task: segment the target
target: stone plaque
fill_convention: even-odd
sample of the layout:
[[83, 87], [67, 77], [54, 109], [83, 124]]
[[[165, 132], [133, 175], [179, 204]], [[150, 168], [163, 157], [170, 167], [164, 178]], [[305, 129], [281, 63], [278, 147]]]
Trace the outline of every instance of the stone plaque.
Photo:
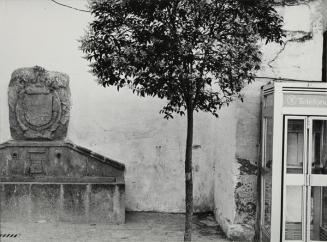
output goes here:
[[45, 151], [41, 152], [43, 151], [35, 152], [31, 151], [29, 152], [30, 168], [30, 174], [40, 174], [44, 173], [43, 164], [47, 159], [47, 152]]
[[42, 161], [40, 160], [33, 161], [35, 160], [31, 161], [30, 168], [30, 173], [33, 174], [42, 174], [43, 172], [43, 170]]
[[9, 86], [9, 102], [10, 122], [11, 134], [13, 138], [18, 140], [29, 139], [37, 140], [40, 139], [57, 140], [64, 139], [66, 136], [69, 118], [70, 104], [69, 77], [65, 74], [57, 72], [51, 72], [37, 66], [32, 68], [22, 68], [18, 69], [13, 72]]

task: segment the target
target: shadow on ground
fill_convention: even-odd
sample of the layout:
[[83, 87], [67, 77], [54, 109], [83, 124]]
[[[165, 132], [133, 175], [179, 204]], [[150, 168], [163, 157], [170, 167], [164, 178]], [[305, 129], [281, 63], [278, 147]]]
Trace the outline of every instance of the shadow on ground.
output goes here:
[[221, 238], [227, 239], [224, 233], [220, 227], [215, 220], [213, 214], [211, 213], [199, 213], [201, 214], [196, 214], [193, 219], [194, 228], [193, 229], [197, 232], [203, 236], [217, 236]]

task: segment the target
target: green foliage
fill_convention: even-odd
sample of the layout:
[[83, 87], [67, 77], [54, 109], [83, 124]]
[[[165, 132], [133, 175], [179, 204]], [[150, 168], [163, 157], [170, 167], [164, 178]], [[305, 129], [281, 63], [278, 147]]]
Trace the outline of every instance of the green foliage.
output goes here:
[[259, 39], [266, 39], [266, 42], [281, 42], [283, 35], [281, 28], [283, 19], [277, 14], [269, 0], [174, 0], [92, 0], [89, 5], [94, 18], [87, 33], [81, 41], [81, 48], [90, 62], [92, 71], [97, 77], [100, 84], [104, 86], [116, 86], [118, 90], [126, 85], [138, 95], [143, 96], [149, 95], [168, 99], [167, 105], [160, 111], [167, 117], [172, 117], [173, 112], [183, 115], [185, 110], [205, 111], [217, 116], [217, 111], [221, 106], [241, 97], [240, 92], [245, 84], [254, 80], [256, 70], [260, 69], [261, 55], [257, 44]]

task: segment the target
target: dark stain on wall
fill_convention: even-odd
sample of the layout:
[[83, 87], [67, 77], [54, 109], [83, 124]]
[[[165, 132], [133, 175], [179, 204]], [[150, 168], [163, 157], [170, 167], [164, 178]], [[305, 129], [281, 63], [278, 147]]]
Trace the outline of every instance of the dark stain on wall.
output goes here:
[[274, 4], [277, 5], [287, 6], [291, 6], [303, 4], [309, 4], [307, 3], [311, 2], [315, 0], [274, 0]]
[[235, 189], [237, 189], [243, 185], [243, 183], [242, 182], [238, 182], [236, 185]]
[[258, 171], [258, 169], [257, 165], [252, 164], [249, 160], [240, 158], [237, 158], [237, 161], [240, 165], [239, 169], [240, 171], [240, 175], [247, 175], [245, 174], [252, 175], [257, 175]]
[[235, 186], [235, 191], [234, 195], [237, 214], [238, 214], [236, 220], [239, 223], [244, 223], [250, 225], [254, 225], [256, 220], [257, 203], [256, 198], [256, 187], [253, 183], [254, 176], [258, 176], [258, 167], [256, 162], [251, 161], [247, 159], [239, 158], [239, 157], [235, 159], [239, 165], [239, 176], [238, 181]]
[[239, 212], [247, 213], [249, 216], [253, 217], [255, 215], [256, 211], [256, 204], [252, 202], [248, 202], [244, 203], [242, 200], [242, 199], [239, 194], [240, 193], [236, 193], [235, 195], [236, 201], [236, 205], [238, 213]]
[[252, 190], [253, 193], [253, 191], [250, 186], [250, 184], [244, 184], [240, 182], [238, 182], [236, 186], [235, 193], [234, 193], [236, 209], [239, 218], [236, 220], [241, 219], [237, 222], [245, 223], [246, 224], [250, 224], [254, 225], [254, 224], [256, 220], [256, 215], [257, 205], [254, 196], [252, 200], [252, 198], [248, 197], [248, 193]]
[[285, 34], [291, 38], [287, 41], [296, 42], [304, 42], [312, 39], [313, 38], [313, 34], [312, 32], [300, 31], [284, 31]]

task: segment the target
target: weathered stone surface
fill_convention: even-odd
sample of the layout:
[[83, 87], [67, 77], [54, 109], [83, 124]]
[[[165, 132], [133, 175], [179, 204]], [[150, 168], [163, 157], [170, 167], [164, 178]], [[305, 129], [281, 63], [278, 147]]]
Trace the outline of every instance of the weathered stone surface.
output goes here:
[[63, 185], [63, 212], [61, 216], [61, 220], [70, 222], [75, 221], [85, 221], [85, 215], [87, 211], [88, 204], [87, 187], [84, 185], [78, 185], [67, 184]]
[[103, 184], [93, 184], [90, 189], [91, 193], [90, 194], [90, 205], [89, 216], [90, 222], [102, 221], [108, 223], [125, 223], [125, 207], [123, 206], [125, 198], [125, 193], [124, 184], [118, 184], [109, 188]]
[[1, 203], [0, 216], [2, 221], [37, 221], [44, 220], [48, 222], [56, 222], [61, 221], [79, 223], [112, 223], [119, 224], [125, 222], [125, 188], [123, 183], [93, 183], [81, 182], [77, 184], [42, 182], [38, 181], [29, 183], [19, 182], [12, 183], [8, 182], [0, 185], [0, 198]]
[[16, 220], [16, 219], [21, 220], [25, 220], [29, 218], [31, 214], [31, 200], [29, 195], [30, 193], [30, 184], [23, 184], [19, 185], [15, 184], [1, 184], [1, 207], [0, 211], [1, 215], [1, 219]]
[[60, 202], [60, 184], [31, 184], [31, 190], [30, 194], [32, 205], [32, 211], [31, 216], [34, 221], [42, 220], [53, 221], [58, 220], [59, 216]]
[[12, 137], [19, 140], [30, 139], [40, 139], [57, 140], [66, 138], [70, 109], [70, 101], [69, 78], [67, 75], [59, 72], [53, 72], [47, 71], [41, 67], [36, 66], [31, 68], [22, 68], [15, 70], [12, 74], [9, 86], [8, 96], [10, 128]]
[[86, 149], [68, 142], [62, 141], [9, 141], [0, 145], [0, 181], [13, 181], [13, 176], [16, 181], [19, 177], [26, 181], [37, 180], [41, 181], [50, 180], [56, 180], [57, 182], [70, 180], [81, 181], [92, 181], [89, 179], [102, 179], [106, 181], [120, 182], [124, 182], [124, 165], [94, 152], [87, 152]]
[[238, 182], [235, 188], [235, 196], [236, 212], [235, 223], [239, 223], [243, 224], [252, 225], [254, 229], [254, 226], [256, 221], [257, 203], [257, 191], [256, 187], [257, 183], [257, 175], [240, 175], [238, 178]]

